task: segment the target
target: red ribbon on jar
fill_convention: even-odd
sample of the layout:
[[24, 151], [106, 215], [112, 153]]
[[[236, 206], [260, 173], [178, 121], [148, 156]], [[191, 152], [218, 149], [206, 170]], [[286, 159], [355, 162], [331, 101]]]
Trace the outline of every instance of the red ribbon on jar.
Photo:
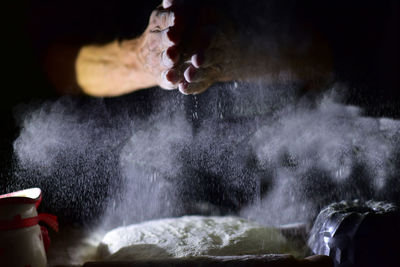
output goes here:
[[[14, 215], [12, 220], [0, 220], [0, 231], [4, 231], [20, 229], [29, 227], [44, 223], [45, 224], [58, 233], [59, 228], [58, 225], [57, 216], [51, 214], [45, 213], [41, 213], [36, 216], [26, 218], [22, 218], [20, 214]], [[35, 204], [36, 209], [38, 207], [42, 199], [41, 191], [38, 187], [25, 190], [19, 191], [3, 195], [0, 195], [0, 205], [30, 204]], [[50, 245], [50, 240], [47, 228], [41, 224], [40, 226], [41, 232], [45, 249], [47, 251]]]
[[[19, 215], [14, 216], [13, 221], [0, 221], [0, 231], [14, 230], [29, 227], [36, 225], [40, 223], [44, 223], [52, 229], [58, 233], [58, 224], [57, 217], [53, 215], [45, 213], [41, 213], [37, 216], [28, 218], [23, 218]], [[50, 240], [47, 227], [40, 225], [43, 240], [44, 246], [47, 252], [50, 245]]]

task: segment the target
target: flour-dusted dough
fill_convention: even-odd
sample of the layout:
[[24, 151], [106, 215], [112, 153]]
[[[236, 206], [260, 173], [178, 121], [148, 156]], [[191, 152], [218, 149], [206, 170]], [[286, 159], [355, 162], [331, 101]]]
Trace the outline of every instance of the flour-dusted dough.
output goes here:
[[208, 255], [217, 256], [252, 255], [265, 254], [288, 254], [298, 255], [294, 248], [277, 229], [262, 226], [256, 223], [237, 217], [216, 217], [187, 216], [179, 218], [161, 219], [117, 228], [109, 232], [105, 235], [99, 248], [99, 259], [106, 260], [123, 260], [156, 259], [174, 257], [187, 257]]

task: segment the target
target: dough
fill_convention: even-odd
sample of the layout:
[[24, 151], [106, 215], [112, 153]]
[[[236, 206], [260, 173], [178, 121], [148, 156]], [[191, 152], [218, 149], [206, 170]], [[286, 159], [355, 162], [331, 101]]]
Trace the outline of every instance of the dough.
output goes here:
[[157, 259], [173, 257], [178, 258], [183, 257], [206, 256], [204, 255], [215, 256], [255, 255], [262, 254], [291, 254], [295, 256], [302, 256], [286, 239], [279, 230], [269, 227], [264, 227], [256, 223], [237, 217], [218, 217], [187, 216], [179, 218], [173, 218], [156, 220], [128, 226], [119, 227], [107, 233], [104, 237], [98, 249], [98, 260], [106, 260], [111, 261]]

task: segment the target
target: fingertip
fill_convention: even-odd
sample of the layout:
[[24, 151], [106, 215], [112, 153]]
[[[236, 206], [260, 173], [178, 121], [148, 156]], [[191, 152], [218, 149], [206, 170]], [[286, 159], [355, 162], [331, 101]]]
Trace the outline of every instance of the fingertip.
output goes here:
[[169, 69], [171, 70], [168, 70], [165, 74], [166, 79], [173, 84], [177, 84], [181, 80], [177, 71], [173, 69]]
[[162, 3], [163, 8], [165, 9], [169, 8], [174, 4], [174, 0], [163, 0]]
[[177, 7], [183, 3], [185, 1], [183, 0], [163, 0], [162, 3], [162, 7], [165, 9], [173, 8]]
[[195, 95], [200, 94], [207, 90], [210, 84], [201, 82], [197, 83], [189, 83], [185, 81], [179, 84], [179, 91], [184, 94], [187, 95], [192, 94], [190, 95]]
[[176, 46], [172, 46], [163, 51], [161, 55], [163, 64], [168, 68], [172, 68], [179, 60], [180, 56], [179, 51]]
[[196, 68], [200, 68], [204, 63], [205, 61], [205, 57], [204, 53], [200, 52], [198, 53], [197, 53], [193, 55], [192, 54], [191, 61], [192, 65]]
[[187, 82], [194, 82], [195, 80], [196, 72], [196, 68], [194, 66], [190, 65], [184, 72], [184, 77]]
[[187, 81], [183, 81], [179, 83], [178, 88], [181, 93], [185, 95], [188, 95], [189, 93], [188, 91], [189, 87], [189, 83]]
[[172, 68], [174, 64], [174, 62], [168, 57], [167, 52], [168, 51], [164, 50], [161, 55], [163, 65], [168, 68]]
[[177, 19], [177, 15], [176, 12], [167, 12], [168, 18], [167, 27], [172, 27], [177, 23], [175, 22], [179, 19]]
[[179, 60], [180, 56], [179, 51], [177, 46], [171, 46], [173, 47], [169, 47], [166, 52], [167, 56], [171, 59], [173, 63], [177, 63]]
[[165, 70], [161, 75], [161, 80], [160, 87], [164, 88], [162, 89], [171, 90], [176, 89], [176, 82], [175, 84], [169, 80], [168, 79], [168, 74], [169, 70]]
[[170, 47], [174, 45], [176, 45], [169, 39], [168, 32], [170, 28], [167, 29], [163, 30], [161, 33], [161, 41], [163, 46], [166, 47]]

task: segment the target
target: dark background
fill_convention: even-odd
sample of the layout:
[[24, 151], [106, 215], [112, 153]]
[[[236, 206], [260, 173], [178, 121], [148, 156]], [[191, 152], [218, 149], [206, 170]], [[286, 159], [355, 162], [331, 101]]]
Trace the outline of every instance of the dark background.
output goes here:
[[[58, 1], [46, 1], [33, 0], [29, 1], [15, 1], [2, 8], [7, 15], [7, 19], [3, 24], [2, 43], [3, 47], [2, 65], [3, 79], [0, 102], [0, 163], [0, 193], [12, 176], [12, 142], [18, 135], [18, 127], [15, 117], [15, 109], [19, 104], [37, 102], [57, 98], [59, 95], [46, 74], [45, 60], [49, 50], [55, 44], [64, 44], [76, 47], [90, 43], [103, 43], [120, 38], [131, 38], [138, 35], [145, 29], [150, 13], [160, 2], [155, 0], [131, 1], [80, 0]], [[347, 103], [360, 106], [366, 109], [366, 114], [372, 116], [385, 116], [398, 118], [400, 114], [399, 70], [400, 55], [399, 27], [400, 4], [397, 0], [377, 1], [311, 1], [298, 1], [297, 8], [311, 24], [322, 32], [333, 47], [335, 79], [348, 85], [349, 91], [346, 98]], [[137, 92], [117, 99], [109, 99], [110, 105], [123, 99], [141, 107], [143, 111], [151, 108], [152, 98], [158, 94], [158, 89], [151, 89]], [[87, 97], [79, 96], [84, 101]], [[228, 1], [233, 5], [235, 1]]]
[[[32, 0], [30, 1], [15, 1], [3, 5], [3, 11], [5, 15], [3, 25], [4, 30], [2, 35], [3, 58], [2, 62], [3, 68], [3, 83], [1, 91], [0, 104], [0, 187], [2, 192], [12, 176], [12, 142], [18, 135], [18, 127], [16, 106], [23, 104], [39, 103], [43, 101], [56, 98], [60, 95], [46, 73], [50, 69], [46, 65], [46, 57], [50, 49], [56, 44], [66, 44], [67, 47], [78, 48], [82, 45], [92, 43], [104, 43], [112, 41], [118, 38], [129, 38], [139, 35], [146, 27], [150, 13], [161, 1], [96, 1], [92, 0], [84, 1], [73, 0], [69, 1], [48, 1]], [[133, 96], [133, 102], [137, 97], [144, 106], [150, 104], [147, 95], [152, 92], [141, 91], [137, 96]], [[75, 56], [76, 51], [72, 50], [68, 56]], [[60, 55], [61, 65], [63, 65], [64, 56]], [[82, 98], [84, 103], [86, 97], [77, 97]]]

